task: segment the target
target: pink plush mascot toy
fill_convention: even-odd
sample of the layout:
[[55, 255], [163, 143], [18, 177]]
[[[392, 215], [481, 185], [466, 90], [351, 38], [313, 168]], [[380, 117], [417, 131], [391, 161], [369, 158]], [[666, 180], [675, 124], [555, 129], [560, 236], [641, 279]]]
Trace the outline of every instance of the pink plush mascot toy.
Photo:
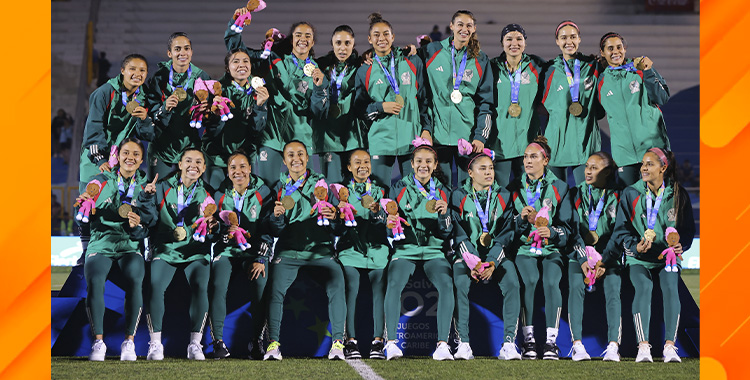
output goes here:
[[246, 6], [247, 12], [241, 15], [235, 14], [234, 16], [235, 20], [234, 24], [229, 28], [237, 33], [241, 33], [243, 31], [244, 27], [250, 24], [252, 19], [252, 13], [261, 11], [266, 8], [266, 3], [262, 0], [249, 0]]
[[116, 145], [112, 145], [111, 148], [109, 157], [108, 162], [110, 168], [114, 168], [119, 162], [118, 153], [118, 146]]
[[236, 239], [236, 241], [241, 250], [244, 251], [250, 248], [252, 246], [247, 242], [246, 238], [250, 238], [251, 236], [246, 230], [239, 226], [239, 222], [237, 214], [233, 211], [229, 210], [223, 210], [219, 212], [220, 219], [230, 226], [236, 226], [237, 230], [227, 235], [228, 239]]
[[264, 50], [261, 55], [261, 59], [267, 59], [270, 55], [272, 46], [276, 43], [287, 37], [276, 28], [272, 28], [267, 31], [265, 35]]
[[339, 200], [338, 208], [341, 213], [341, 217], [345, 222], [345, 226], [349, 227], [353, 227], [358, 226], [354, 216], [357, 212], [353, 205], [348, 202], [349, 195], [350, 195], [348, 190], [345, 186], [338, 184], [331, 184], [330, 187], [333, 192], [335, 197]]
[[95, 205], [101, 188], [101, 182], [97, 180], [93, 180], [88, 183], [86, 189], [86, 193], [89, 194], [89, 198], [82, 201], [77, 201], [74, 205], [74, 207], [80, 207], [78, 211], [75, 219], [84, 223], [89, 223], [89, 215], [94, 215], [96, 211]]
[[403, 218], [398, 215], [398, 205], [395, 201], [385, 198], [380, 200], [381, 207], [385, 210], [388, 215], [394, 215], [398, 216], [398, 220], [393, 223], [387, 223], [387, 228], [391, 229], [394, 241], [405, 239], [404, 230], [402, 226], [402, 223], [409, 227], [409, 223]]
[[316, 183], [314, 191], [314, 195], [317, 201], [312, 208], [309, 215], [313, 215], [318, 210], [317, 223], [319, 226], [330, 225], [330, 221], [322, 215], [321, 211], [324, 207], [332, 209], [333, 205], [326, 201], [328, 194], [328, 185], [323, 178]]
[[535, 215], [534, 221], [534, 226], [538, 228], [536, 229], [529, 234], [527, 241], [533, 241], [531, 245], [530, 251], [538, 256], [542, 254], [541, 248], [548, 243], [546, 238], [542, 238], [539, 234], [538, 229], [540, 227], [545, 227], [549, 225], [549, 207], [545, 206]]
[[194, 85], [194, 94], [197, 102], [190, 108], [191, 120], [189, 123], [190, 127], [198, 129], [202, 128], [202, 121], [206, 113], [211, 110], [209, 106], [207, 109], [202, 109], [204, 103], [213, 92], [213, 80], [206, 81], [201, 78], [196, 78]]
[[[474, 270], [478, 273], [482, 273], [487, 267], [494, 266], [493, 263], [482, 262], [479, 257], [467, 251], [462, 251], [462, 257], [465, 263], [469, 269]], [[476, 281], [478, 281], [478, 279], [474, 273], [471, 274], [472, 278]]]
[[[461, 155], [466, 156], [470, 156], [473, 152], [473, 146], [467, 140], [463, 139], [459, 139], [457, 144], [458, 152]], [[495, 152], [488, 148], [484, 148], [482, 153], [490, 157], [494, 162], [495, 156]]]
[[586, 276], [584, 283], [589, 286], [585, 289], [589, 292], [593, 292], [595, 289], [594, 285], [596, 280], [596, 273], [599, 268], [603, 265], [602, 261], [602, 256], [594, 247], [590, 246], [586, 246], [585, 249], [587, 257], [587, 263], [590, 269], [591, 269]]
[[208, 196], [201, 205], [201, 212], [203, 216], [196, 220], [191, 226], [194, 230], [193, 239], [199, 242], [205, 242], [205, 238], [208, 232], [208, 226], [207, 219], [214, 214], [217, 209], [215, 202], [212, 197]]
[[212, 106], [211, 111], [220, 116], [221, 120], [225, 122], [234, 117], [230, 110], [230, 106], [234, 108], [234, 104], [229, 98], [223, 97], [222, 92], [222, 88], [221, 84], [217, 81], [212, 81], [214, 98]]
[[665, 270], [668, 272], [678, 272], [677, 262], [676, 260], [678, 256], [682, 261], [682, 255], [675, 252], [674, 246], [679, 243], [680, 236], [676, 229], [672, 227], [668, 227], [665, 232], [668, 248], [662, 251], [658, 258], [660, 260], [666, 256], [665, 263], [666, 265]]

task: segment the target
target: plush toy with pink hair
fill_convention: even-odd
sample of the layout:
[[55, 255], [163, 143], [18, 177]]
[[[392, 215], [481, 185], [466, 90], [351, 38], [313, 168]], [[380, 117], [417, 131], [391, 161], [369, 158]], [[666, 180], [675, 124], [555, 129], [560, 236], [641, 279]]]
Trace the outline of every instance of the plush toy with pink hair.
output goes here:
[[251, 237], [250, 233], [246, 231], [246, 230], [239, 226], [239, 220], [237, 215], [234, 211], [228, 210], [222, 210], [219, 214], [221, 220], [225, 223], [231, 227], [236, 225], [236, 229], [234, 232], [230, 232], [227, 236], [228, 239], [236, 239], [236, 242], [241, 250], [244, 251], [250, 248], [252, 246], [247, 242], [247, 238]]
[[287, 37], [276, 28], [270, 28], [265, 34], [265, 39], [263, 47], [264, 51], [261, 55], [261, 59], [267, 59], [270, 55], [272, 46], [276, 43]]
[[344, 219], [346, 227], [356, 227], [357, 223], [354, 216], [357, 212], [353, 205], [348, 202], [348, 199], [350, 194], [348, 190], [345, 186], [338, 184], [331, 184], [330, 187], [333, 192], [335, 197], [339, 200], [338, 208], [341, 214], [341, 219]]
[[212, 82], [214, 98], [213, 103], [211, 109], [212, 112], [220, 116], [221, 121], [225, 122], [233, 118], [233, 114], [231, 113], [230, 106], [234, 108], [234, 103], [229, 99], [222, 96], [222, 85], [217, 81]]
[[665, 232], [666, 240], [668, 248], [662, 251], [658, 258], [660, 260], [666, 257], [665, 262], [665, 270], [668, 272], [678, 272], [679, 270], [677, 266], [677, 260], [678, 256], [682, 261], [682, 255], [675, 252], [674, 248], [679, 242], [680, 237], [678, 231], [673, 227], [668, 227]]
[[97, 180], [92, 180], [87, 184], [85, 193], [89, 195], [86, 199], [82, 199], [83, 195], [79, 197], [77, 201], [74, 205], [75, 208], [80, 206], [75, 219], [84, 223], [89, 223], [89, 215], [94, 215], [96, 211], [95, 204], [101, 188], [101, 182]]
[[201, 212], [203, 216], [196, 220], [191, 226], [194, 230], [193, 239], [200, 242], [205, 242], [205, 238], [208, 232], [208, 223], [207, 219], [211, 217], [215, 213], [217, 209], [215, 202], [212, 197], [208, 196], [201, 205]]
[[118, 146], [116, 145], [112, 145], [110, 151], [110, 153], [108, 161], [110, 168], [114, 168], [119, 162], [118, 151]]
[[[459, 139], [457, 145], [459, 155], [470, 156], [473, 152], [473, 147], [470, 142], [464, 139]], [[482, 153], [490, 157], [494, 162], [495, 156], [495, 152], [488, 148], [484, 148]]]
[[596, 273], [599, 268], [603, 265], [602, 261], [602, 256], [594, 247], [590, 246], [586, 246], [585, 250], [587, 257], [587, 264], [590, 269], [584, 279], [584, 282], [587, 286], [586, 290], [589, 292], [593, 292], [595, 289], [594, 285], [596, 281]]
[[479, 257], [471, 253], [466, 250], [462, 251], [462, 257], [465, 263], [470, 270], [473, 270], [471, 275], [475, 282], [479, 282], [476, 274], [481, 273], [488, 267], [494, 266], [494, 263], [489, 262], [482, 262]]
[[247, 12], [241, 15], [235, 13], [234, 17], [235, 21], [233, 25], [230, 26], [230, 30], [240, 33], [243, 31], [244, 27], [250, 24], [252, 19], [252, 13], [261, 11], [266, 8], [266, 3], [262, 0], [249, 0], [246, 6]]
[[198, 129], [202, 128], [202, 121], [204, 117], [209, 112], [211, 107], [205, 107], [204, 104], [208, 99], [209, 95], [213, 93], [214, 85], [215, 80], [204, 80], [201, 78], [197, 78], [194, 83], [194, 94], [197, 102], [190, 108], [191, 120], [189, 123], [190, 127]]
[[324, 179], [321, 179], [316, 183], [314, 191], [314, 195], [317, 201], [313, 206], [309, 214], [312, 215], [317, 211], [318, 212], [317, 219], [317, 224], [320, 226], [326, 225], [330, 225], [330, 221], [326, 218], [324, 216], [321, 212], [323, 208], [333, 208], [333, 205], [327, 201], [328, 193], [328, 186]]
[[530, 215], [529, 218], [537, 229], [533, 230], [528, 236], [527, 241], [528, 242], [533, 240], [529, 251], [537, 255], [541, 255], [543, 246], [548, 244], [548, 238], [543, 238], [539, 235], [538, 228], [545, 227], [549, 225], [549, 209], [548, 205], [541, 208], [539, 212], [534, 215]]
[[386, 198], [380, 200], [381, 207], [385, 210], [388, 215], [393, 215], [398, 217], [396, 221], [387, 223], [387, 228], [391, 229], [394, 241], [405, 239], [404, 229], [403, 228], [402, 223], [406, 225], [406, 226], [410, 226], [408, 222], [403, 218], [398, 215], [398, 205], [396, 201]]

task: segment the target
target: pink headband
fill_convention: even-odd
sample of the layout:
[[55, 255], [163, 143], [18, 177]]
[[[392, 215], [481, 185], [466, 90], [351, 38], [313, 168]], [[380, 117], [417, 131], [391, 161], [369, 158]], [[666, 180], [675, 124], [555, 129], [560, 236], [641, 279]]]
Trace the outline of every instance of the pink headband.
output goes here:
[[530, 146], [537, 147], [542, 153], [545, 158], [549, 158], [544, 148], [539, 144], [537, 143], [533, 142], [528, 145]]
[[651, 152], [657, 155], [659, 159], [663, 166], [668, 166], [668, 161], [666, 156], [664, 152], [661, 148], [655, 147], [650, 149], [649, 148], [648, 152]]
[[555, 36], [556, 38], [558, 34], [560, 29], [565, 26], [569, 26], [567, 25], [573, 26], [579, 33], [580, 31], [578, 27], [574, 22], [570, 21], [564, 21], [566, 22], [562, 22], [557, 28], [555, 32]]
[[493, 161], [494, 161], [495, 155], [494, 151], [491, 150], [487, 148], [485, 148], [482, 152], [474, 156], [469, 162], [467, 166], [467, 171], [472, 165], [474, 160], [475, 160], [480, 157], [488, 157]]

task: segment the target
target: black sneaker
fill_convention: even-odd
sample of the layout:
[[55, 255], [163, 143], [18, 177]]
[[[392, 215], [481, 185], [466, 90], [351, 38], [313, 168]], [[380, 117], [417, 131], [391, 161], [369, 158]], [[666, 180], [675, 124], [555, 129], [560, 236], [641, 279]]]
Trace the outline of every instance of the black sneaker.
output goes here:
[[215, 359], [219, 359], [226, 358], [230, 356], [230, 354], [223, 340], [217, 340], [212, 343], [213, 349], [213, 356]]
[[526, 341], [523, 343], [522, 350], [522, 359], [527, 360], [534, 360], [538, 357], [537, 356], [535, 341]]
[[386, 357], [384, 351], [384, 345], [383, 341], [378, 340], [374, 340], [371, 346], [371, 350], [369, 356], [370, 359], [386, 359]]
[[549, 341], [545, 343], [544, 348], [543, 359], [546, 360], [559, 360], [559, 349], [555, 342], [549, 342]]
[[347, 341], [344, 347], [344, 355], [346, 359], [361, 359], [361, 355], [358, 349], [356, 340], [347, 340]]
[[250, 353], [249, 355], [250, 359], [257, 360], [263, 360], [265, 354], [265, 350], [264, 345], [262, 340], [257, 340], [254, 344], [252, 343], [249, 344], [250, 348]]

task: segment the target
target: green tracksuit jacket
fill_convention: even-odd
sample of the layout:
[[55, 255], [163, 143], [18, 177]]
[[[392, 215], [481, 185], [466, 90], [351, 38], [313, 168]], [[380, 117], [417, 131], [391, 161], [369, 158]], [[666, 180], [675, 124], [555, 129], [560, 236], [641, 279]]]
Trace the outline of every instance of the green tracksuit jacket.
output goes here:
[[[361, 203], [361, 198], [366, 192], [366, 183], [353, 183], [349, 182], [346, 186], [350, 193], [349, 203], [353, 205], [357, 212], [355, 219], [357, 223], [357, 227], [344, 227], [344, 232], [336, 245], [339, 261], [345, 266], [367, 269], [384, 269], [388, 263], [389, 247], [387, 239], [386, 215], [382, 207], [377, 214], [363, 207]], [[379, 186], [372, 184], [370, 194], [377, 203], [385, 196], [385, 190]], [[338, 207], [339, 202], [337, 199], [333, 204]]]
[[593, 188], [589, 197], [589, 185], [583, 182], [570, 191], [575, 211], [575, 218], [577, 227], [573, 241], [574, 246], [569, 255], [570, 260], [576, 260], [580, 265], [584, 264], [587, 260], [583, 235], [589, 231], [589, 215], [597, 206], [600, 199], [605, 195], [603, 208], [596, 226], [596, 232], [599, 238], [594, 247], [602, 256], [602, 261], [607, 268], [621, 265], [622, 254], [611, 237], [614, 229], [617, 212], [617, 206], [620, 196], [621, 190], [617, 189], [615, 185], [609, 185], [604, 189]]

